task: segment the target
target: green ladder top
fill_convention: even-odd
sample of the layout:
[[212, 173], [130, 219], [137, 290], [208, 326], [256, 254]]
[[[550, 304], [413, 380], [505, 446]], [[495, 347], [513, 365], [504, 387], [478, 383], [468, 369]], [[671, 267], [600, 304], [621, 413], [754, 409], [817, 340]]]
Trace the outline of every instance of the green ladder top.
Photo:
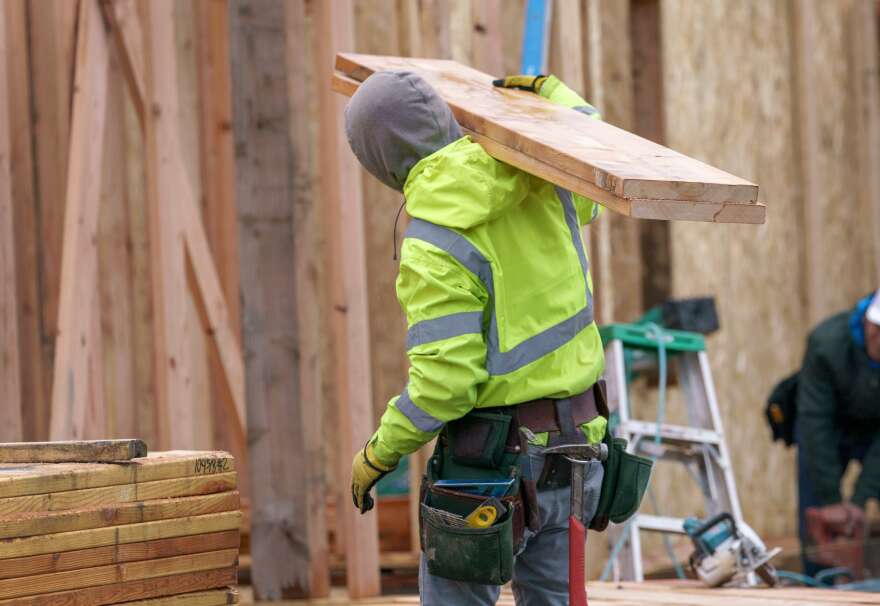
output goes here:
[[[626, 349], [657, 350], [658, 342], [653, 336], [651, 329], [645, 324], [620, 324], [608, 324], [599, 328], [600, 335], [604, 346], [608, 345], [611, 341], [620, 340]], [[663, 329], [666, 351], [672, 354], [677, 353], [705, 351], [705, 336], [699, 333], [676, 330]]]

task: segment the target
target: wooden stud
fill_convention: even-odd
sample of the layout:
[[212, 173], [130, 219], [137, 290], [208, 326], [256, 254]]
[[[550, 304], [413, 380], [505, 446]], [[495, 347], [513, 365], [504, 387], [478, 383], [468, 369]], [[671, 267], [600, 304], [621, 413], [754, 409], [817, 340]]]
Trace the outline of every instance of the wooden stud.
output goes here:
[[[38, 221], [40, 232], [41, 265], [40, 269], [41, 317], [45, 376], [52, 376], [59, 312], [65, 218], [70, 133], [71, 133], [73, 83], [76, 52], [77, 30], [82, 28], [84, 24], [78, 24], [79, 0], [32, 0], [28, 3], [29, 17], [34, 125], [33, 137], [36, 178]], [[51, 401], [54, 382], [45, 381], [46, 398]]]
[[[347, 554], [346, 566], [348, 591], [352, 599], [377, 595], [380, 591], [378, 563], [378, 533], [375, 513], [363, 516], [352, 506], [348, 481], [351, 458], [364, 444], [373, 430], [368, 311], [364, 235], [364, 216], [359, 167], [348, 146], [343, 130], [343, 109], [346, 101], [333, 93], [328, 85], [318, 88], [320, 115], [319, 159], [322, 167], [326, 167], [321, 177], [321, 193], [324, 209], [325, 256], [328, 263], [327, 276], [333, 286], [332, 302], [339, 406], [339, 418], [335, 433], [340, 450], [338, 465], [338, 517]], [[351, 0], [333, 0], [319, 4], [315, 77], [331, 72], [335, 52], [353, 45], [352, 8]]]
[[807, 325], [812, 326], [821, 320], [826, 309], [824, 298], [825, 283], [819, 270], [821, 249], [815, 244], [821, 241], [823, 226], [818, 206], [809, 199], [822, 191], [820, 185], [821, 172], [818, 155], [820, 133], [818, 115], [819, 110], [814, 92], [813, 55], [814, 46], [812, 40], [815, 29], [816, 12], [814, 0], [790, 0], [790, 17], [789, 26], [792, 39], [792, 69], [794, 73], [794, 84], [793, 97], [796, 119], [794, 123], [797, 136], [797, 148], [800, 168], [803, 242], [803, 271], [805, 318]]
[[17, 282], [16, 278], [14, 214], [11, 181], [12, 177], [10, 160], [12, 153], [8, 96], [8, 83], [9, 43], [7, 13], [0, 9], [0, 285], [0, 373], [0, 436], [7, 440], [20, 440], [22, 435], [22, 408], [19, 355]]
[[153, 560], [135, 562], [41, 575], [28, 576], [23, 578], [0, 581], [0, 598], [11, 598], [90, 587], [114, 584], [120, 582], [153, 578], [186, 573], [220, 569], [235, 565], [238, 554], [238, 549], [232, 549]]
[[[633, 101], [633, 132], [657, 143], [665, 144], [665, 125], [663, 79], [662, 36], [659, 0], [633, 0], [630, 6], [630, 36], [632, 57], [631, 62]], [[644, 308], [650, 308], [671, 298], [671, 258], [669, 224], [663, 221], [643, 221], [641, 225], [642, 298]]]
[[[238, 510], [240, 505], [239, 493], [235, 490], [204, 495], [119, 503], [51, 513], [43, 512], [6, 517], [0, 521], [0, 537], [4, 539], [58, 533], [139, 523], [168, 519]], [[12, 574], [8, 578], [20, 575]]]
[[41, 266], [41, 248], [37, 225], [37, 208], [34, 179], [33, 139], [31, 113], [30, 49], [28, 44], [27, 7], [25, 0], [11, 0], [2, 3], [2, 10], [6, 11], [8, 97], [8, 114], [21, 117], [10, 124], [11, 150], [10, 161], [16, 269], [16, 276], [21, 399], [28, 404], [22, 408], [22, 439], [39, 440], [48, 438], [49, 404], [48, 389], [51, 382], [44, 372], [41, 323], [40, 275], [36, 268]]
[[98, 225], [98, 309], [93, 310], [94, 317], [100, 321], [100, 339], [93, 339], [93, 344], [100, 344], [101, 351], [93, 351], [93, 359], [97, 361], [95, 371], [102, 370], [103, 380], [99, 391], [104, 396], [106, 431], [99, 434], [103, 437], [130, 437], [138, 435], [137, 430], [137, 400], [134, 389], [134, 363], [135, 349], [132, 339], [133, 295], [128, 186], [125, 165], [125, 101], [126, 91], [118, 56], [111, 54], [104, 147], [103, 185]]
[[179, 159], [177, 129], [179, 124], [176, 62], [174, 38], [173, 4], [164, 0], [160, 2], [139, 3], [144, 34], [144, 81], [146, 186], [151, 257], [151, 277], [153, 298], [154, 362], [159, 448], [184, 447], [191, 442], [195, 423], [192, 406], [192, 387], [187, 366], [185, 309], [187, 302], [183, 225], [179, 216], [181, 203], [193, 203], [182, 198], [184, 189], [188, 187]]
[[0, 601], [0, 606], [100, 606], [114, 604], [128, 603], [132, 600], [146, 599], [223, 587], [237, 583], [237, 568], [233, 565], [229, 568], [138, 580], [93, 587], [12, 599]]
[[852, 97], [857, 105], [857, 126], [856, 131], [859, 159], [859, 174], [861, 181], [859, 188], [863, 211], [872, 224], [875, 272], [880, 284], [880, 172], [877, 168], [880, 164], [880, 53], [878, 35], [878, 22], [880, 18], [880, 6], [873, 0], [858, 0], [852, 7], [851, 22], [854, 93]]
[[4, 559], [0, 573], [0, 579], [16, 579], [33, 575], [40, 575], [137, 561], [150, 560], [219, 550], [238, 549], [240, 542], [240, 535], [237, 529], [210, 533], [206, 533], [106, 546], [51, 553], [25, 557]]
[[0, 498], [0, 515], [6, 515], [87, 508], [93, 506], [158, 499], [209, 494], [234, 490], [236, 486], [236, 476], [234, 472], [199, 476], [195, 476], [82, 489]]
[[240, 511], [229, 511], [218, 513], [133, 524], [52, 534], [48, 534], [12, 539], [3, 542], [0, 546], [0, 563], [6, 559], [116, 545], [183, 536], [238, 530], [241, 516]]
[[127, 52], [118, 54], [124, 76], [127, 82], [132, 100], [142, 127], [144, 123], [144, 46], [142, 25], [139, 18], [136, 0], [100, 0], [104, 15], [111, 28], [111, 34], [114, 38], [114, 43], [117, 48], [126, 48]]
[[0, 443], [0, 463], [48, 463], [71, 462], [113, 462], [147, 456], [147, 446], [143, 441], [132, 439], [117, 440], [36, 442], [10, 443]]
[[103, 28], [103, 19], [96, 0], [83, 0], [80, 8], [75, 83], [71, 127], [69, 164], [58, 317], [58, 337], [56, 341], [50, 435], [52, 439], [80, 439], [88, 437], [93, 428], [89, 426], [89, 405], [95, 401], [90, 396], [90, 364], [100, 363], [94, 359], [93, 298], [97, 291], [97, 250], [96, 245], [102, 169], [102, 145], [94, 143], [103, 140], [105, 122], [109, 65], [107, 38]]
[[[218, 272], [225, 300], [230, 331], [237, 341], [241, 342], [239, 253], [237, 212], [235, 194], [235, 164], [232, 127], [232, 107], [230, 73], [228, 3], [222, 0], [197, 0], [195, 4], [194, 29], [198, 85], [199, 117], [199, 150], [202, 191], [202, 214], [210, 247]], [[216, 355], [210, 355], [211, 397], [214, 419], [222, 419], [230, 408], [223, 400], [228, 398], [222, 366]], [[247, 455], [246, 444], [229, 434], [230, 424], [214, 422], [214, 446], [229, 449], [242, 462]], [[247, 479], [242, 477], [242, 487], [250, 487]], [[240, 468], [248, 469], [246, 463]]]
[[193, 476], [232, 473], [235, 469], [235, 460], [226, 452], [200, 452], [184, 451], [161, 453], [152, 452], [146, 457], [123, 464], [67, 463], [48, 465], [6, 465], [0, 471], [0, 497], [16, 496], [82, 489]]
[[240, 219], [242, 302], [247, 371], [248, 419], [252, 438], [248, 447], [252, 462], [251, 551], [253, 561], [252, 578], [256, 594], [263, 599], [327, 595], [329, 588], [323, 500], [324, 494], [321, 412], [318, 367], [319, 320], [314, 299], [318, 270], [314, 200], [308, 179], [308, 117], [305, 111], [307, 91], [301, 86], [304, 71], [305, 19], [303, 2], [264, 4], [241, 0], [230, 6], [232, 82], [235, 147], [237, 151], [236, 190]]

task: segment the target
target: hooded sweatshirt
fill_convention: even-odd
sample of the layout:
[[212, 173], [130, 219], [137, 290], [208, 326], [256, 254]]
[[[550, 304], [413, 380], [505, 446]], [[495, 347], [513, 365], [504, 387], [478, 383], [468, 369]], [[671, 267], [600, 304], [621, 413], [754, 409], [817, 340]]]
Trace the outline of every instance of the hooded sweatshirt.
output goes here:
[[[445, 424], [477, 408], [512, 405], [543, 397], [562, 398], [582, 393], [598, 380], [604, 365], [603, 349], [593, 317], [589, 265], [579, 227], [597, 217], [599, 206], [489, 156], [482, 147], [463, 135], [448, 106], [422, 78], [409, 72], [379, 72], [369, 77], [352, 98], [345, 112], [347, 138], [356, 156], [371, 174], [405, 195], [407, 212], [412, 218], [402, 246], [396, 294], [408, 322], [407, 351], [410, 362], [408, 383], [400, 395], [392, 398], [371, 441], [380, 461], [390, 466], [434, 437]], [[558, 103], [583, 109], [587, 104], [553, 76], [541, 88], [541, 94]], [[603, 418], [584, 431], [596, 442], [605, 434]]]

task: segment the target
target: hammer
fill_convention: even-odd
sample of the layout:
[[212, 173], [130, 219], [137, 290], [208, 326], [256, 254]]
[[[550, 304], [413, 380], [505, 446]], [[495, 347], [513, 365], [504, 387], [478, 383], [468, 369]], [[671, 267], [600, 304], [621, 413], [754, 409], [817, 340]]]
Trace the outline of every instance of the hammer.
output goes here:
[[608, 454], [607, 444], [566, 444], [549, 447], [544, 450], [544, 454], [562, 456], [571, 463], [571, 493], [569, 527], [569, 606], [588, 606], [585, 583], [585, 560], [586, 522], [583, 518], [583, 494], [586, 466], [592, 460], [606, 461]]

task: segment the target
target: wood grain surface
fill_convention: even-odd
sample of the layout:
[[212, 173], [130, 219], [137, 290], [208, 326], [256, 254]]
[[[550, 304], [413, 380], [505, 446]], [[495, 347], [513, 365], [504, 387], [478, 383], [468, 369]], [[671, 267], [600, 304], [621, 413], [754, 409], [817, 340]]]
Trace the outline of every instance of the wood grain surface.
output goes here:
[[29, 512], [0, 518], [0, 539], [5, 539], [129, 524], [222, 512], [239, 509], [240, 505], [239, 493], [235, 490], [213, 494], [112, 504], [83, 509], [77, 509], [54, 512]]
[[82, 463], [32, 464], [0, 464], [0, 498], [24, 495], [30, 495], [153, 481], [175, 478], [226, 473], [235, 471], [234, 459], [229, 453], [212, 451], [170, 451], [151, 453], [146, 457], [119, 464]]
[[113, 462], [145, 457], [148, 453], [146, 444], [142, 440], [128, 439], [112, 440], [36, 442], [0, 443], [0, 463], [22, 463]]
[[175, 537], [240, 529], [241, 511], [232, 511], [220, 513], [112, 527], [85, 530], [13, 539], [0, 542], [0, 561], [5, 558], [12, 558], [114, 545], [117, 545]]
[[110, 585], [121, 582], [226, 568], [235, 565], [238, 554], [238, 549], [232, 549], [212, 552], [105, 566], [4, 580], [0, 581], [0, 598], [10, 598], [105, 585]]
[[[758, 188], [752, 183], [601, 121], [594, 120], [530, 93], [492, 87], [491, 76], [451, 61], [340, 53], [335, 65], [343, 77], [334, 77], [334, 88], [344, 94], [352, 94], [355, 85], [377, 70], [408, 70], [418, 73], [447, 101], [460, 124], [494, 155], [506, 151], [502, 160], [553, 181], [563, 173], [569, 178], [562, 186], [592, 198], [618, 212], [633, 216], [633, 200], [640, 200], [635, 206], [645, 206], [648, 200], [665, 200], [665, 208], [656, 218], [704, 221], [708, 220], [742, 222], [742, 213], [722, 213], [727, 205], [750, 205], [759, 209], [748, 220], [763, 219], [763, 205], [757, 202]], [[683, 203], [679, 213], [671, 202], [698, 202], [716, 207], [715, 212], [707, 214], [702, 208]], [[536, 169], [546, 164], [554, 169], [551, 175]]]
[[235, 566], [222, 569], [137, 580], [106, 585], [4, 600], [0, 600], [0, 606], [101, 606], [186, 593], [225, 587], [237, 583], [237, 571]]

